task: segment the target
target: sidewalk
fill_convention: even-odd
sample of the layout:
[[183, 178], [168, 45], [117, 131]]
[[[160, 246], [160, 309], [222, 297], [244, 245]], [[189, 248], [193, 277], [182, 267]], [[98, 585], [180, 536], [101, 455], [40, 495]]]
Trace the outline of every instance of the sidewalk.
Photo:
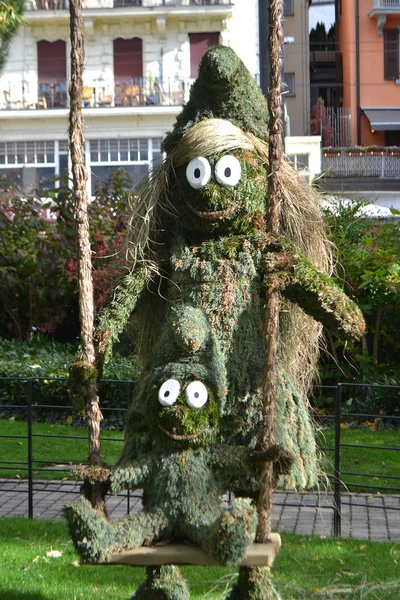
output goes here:
[[[354, 494], [344, 493], [342, 497], [342, 537], [383, 541], [400, 541], [400, 495], [384, 495]], [[300, 494], [289, 492], [276, 492], [274, 496], [274, 506], [272, 517], [273, 530], [281, 532], [292, 532], [303, 535], [316, 535], [329, 537], [333, 535], [333, 494], [325, 492]], [[79, 495], [79, 484], [75, 482], [61, 481], [34, 481], [33, 516], [38, 519], [62, 520], [61, 508]], [[28, 483], [24, 480], [10, 480], [0, 479], [0, 517], [28, 516]], [[126, 496], [112, 496], [107, 499], [107, 504], [111, 518], [118, 519], [127, 513], [128, 500]], [[137, 492], [129, 498], [130, 513], [141, 511], [141, 497]]]

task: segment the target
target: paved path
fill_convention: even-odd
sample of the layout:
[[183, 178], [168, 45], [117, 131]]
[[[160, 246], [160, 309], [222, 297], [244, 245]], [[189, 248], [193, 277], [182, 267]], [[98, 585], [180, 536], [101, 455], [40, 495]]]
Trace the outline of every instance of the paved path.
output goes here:
[[[400, 495], [385, 495], [353, 494], [342, 494], [342, 536], [381, 541], [400, 541]], [[333, 498], [331, 493], [310, 493], [304, 494], [277, 492], [274, 497], [275, 503], [272, 516], [273, 529], [282, 532], [292, 532], [304, 535], [312, 534], [329, 537], [333, 535]], [[33, 517], [39, 519], [61, 520], [61, 508], [79, 495], [79, 483], [63, 481], [34, 481]], [[28, 516], [28, 486], [26, 481], [0, 479], [0, 517]], [[127, 514], [128, 500], [126, 496], [108, 497], [107, 503], [111, 517], [115, 519]], [[138, 512], [141, 508], [140, 494], [129, 498], [130, 512]]]

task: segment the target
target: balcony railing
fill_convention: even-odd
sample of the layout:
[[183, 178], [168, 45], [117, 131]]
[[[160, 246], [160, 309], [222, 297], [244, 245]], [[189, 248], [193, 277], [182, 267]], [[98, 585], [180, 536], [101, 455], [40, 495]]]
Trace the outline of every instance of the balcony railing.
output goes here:
[[400, 8], [400, 0], [373, 0], [373, 8]]
[[[112, 8], [151, 7], [161, 7], [208, 6], [216, 5], [219, 6], [233, 4], [233, 0], [83, 0], [83, 9], [108, 9]], [[67, 10], [69, 6], [68, 0], [27, 0], [25, 8], [29, 11], [38, 11], [42, 10], [46, 11], [55, 10]]]
[[322, 154], [322, 170], [324, 173], [334, 177], [367, 177], [400, 178], [400, 149], [396, 147], [374, 149], [370, 148], [364, 149], [363, 148], [341, 149], [337, 148], [333, 149], [324, 148]]
[[[194, 79], [176, 79], [168, 78], [162, 79], [153, 77], [148, 78], [116, 79], [112, 81], [107, 81], [102, 78], [85, 83], [82, 93], [82, 104], [84, 108], [121, 107], [180, 106], [188, 100], [190, 88]], [[3, 91], [4, 98], [0, 109], [14, 110], [57, 109], [68, 107], [68, 81], [49, 83], [40, 83], [35, 90], [25, 82], [19, 86], [9, 83]]]

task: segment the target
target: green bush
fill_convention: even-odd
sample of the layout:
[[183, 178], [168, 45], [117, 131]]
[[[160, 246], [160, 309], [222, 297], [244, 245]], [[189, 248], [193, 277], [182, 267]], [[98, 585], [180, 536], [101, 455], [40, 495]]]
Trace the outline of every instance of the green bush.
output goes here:
[[[321, 382], [327, 385], [340, 381], [377, 385], [400, 385], [400, 295], [400, 218], [378, 219], [365, 216], [363, 212], [366, 202], [361, 200], [349, 202], [339, 198], [330, 209], [325, 211], [336, 260], [336, 273], [346, 292], [360, 307], [366, 320], [366, 331], [359, 342], [344, 342], [328, 333], [328, 352], [323, 355], [321, 362]], [[400, 415], [399, 391], [372, 388], [349, 389], [343, 408], [348, 411], [392, 415]], [[394, 216], [399, 212], [392, 209]], [[322, 405], [329, 406], [329, 401]]]
[[[0, 176], [0, 337], [27, 340], [37, 335], [50, 335], [60, 341], [76, 342], [79, 332], [77, 265], [73, 198], [68, 189], [48, 192], [46, 202], [42, 200], [38, 191], [33, 197], [25, 198], [19, 189]], [[126, 272], [125, 254], [121, 250], [124, 233], [124, 215], [129, 201], [128, 181], [123, 171], [110, 175], [108, 180], [96, 191], [96, 195], [88, 207], [93, 270], [94, 300], [96, 308], [101, 306], [115, 285], [116, 278]]]
[[[54, 406], [70, 406], [67, 386], [68, 368], [75, 358], [77, 348], [71, 345], [57, 343], [53, 341], [29, 342], [0, 340], [0, 416], [6, 417], [15, 416], [26, 419], [26, 408], [28, 393], [27, 379], [33, 379], [32, 391], [33, 395], [34, 418], [41, 421], [65, 423], [65, 411], [49, 407]], [[134, 380], [137, 372], [137, 362], [135, 356], [123, 357], [115, 354], [105, 368], [104, 379], [100, 384], [99, 394], [101, 409], [126, 409], [129, 401], [128, 393], [132, 393]], [[124, 412], [104, 410], [105, 427], [120, 427], [124, 423]], [[4, 405], [21, 406], [21, 409], [8, 409]], [[44, 405], [50, 408], [34, 408], [38, 405]], [[74, 420], [77, 425], [80, 420], [78, 414]]]

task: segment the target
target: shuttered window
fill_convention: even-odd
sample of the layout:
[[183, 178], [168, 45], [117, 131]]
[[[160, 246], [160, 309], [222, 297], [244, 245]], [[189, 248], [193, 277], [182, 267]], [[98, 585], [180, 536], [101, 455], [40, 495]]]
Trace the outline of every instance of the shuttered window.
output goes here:
[[114, 79], [121, 81], [127, 81], [142, 77], [143, 73], [142, 40], [139, 38], [125, 39], [119, 38], [114, 40]]
[[66, 60], [66, 42], [63, 40], [59, 40], [52, 42], [42, 40], [37, 43], [38, 75], [39, 84], [53, 84], [65, 82], [67, 77]]
[[219, 32], [210, 32], [206, 33], [189, 33], [190, 47], [190, 56], [191, 72], [190, 76], [194, 78], [198, 76], [198, 69], [202, 58], [206, 50], [211, 46], [219, 44]]
[[399, 33], [398, 29], [383, 29], [384, 41], [384, 80], [397, 80], [399, 77]]

